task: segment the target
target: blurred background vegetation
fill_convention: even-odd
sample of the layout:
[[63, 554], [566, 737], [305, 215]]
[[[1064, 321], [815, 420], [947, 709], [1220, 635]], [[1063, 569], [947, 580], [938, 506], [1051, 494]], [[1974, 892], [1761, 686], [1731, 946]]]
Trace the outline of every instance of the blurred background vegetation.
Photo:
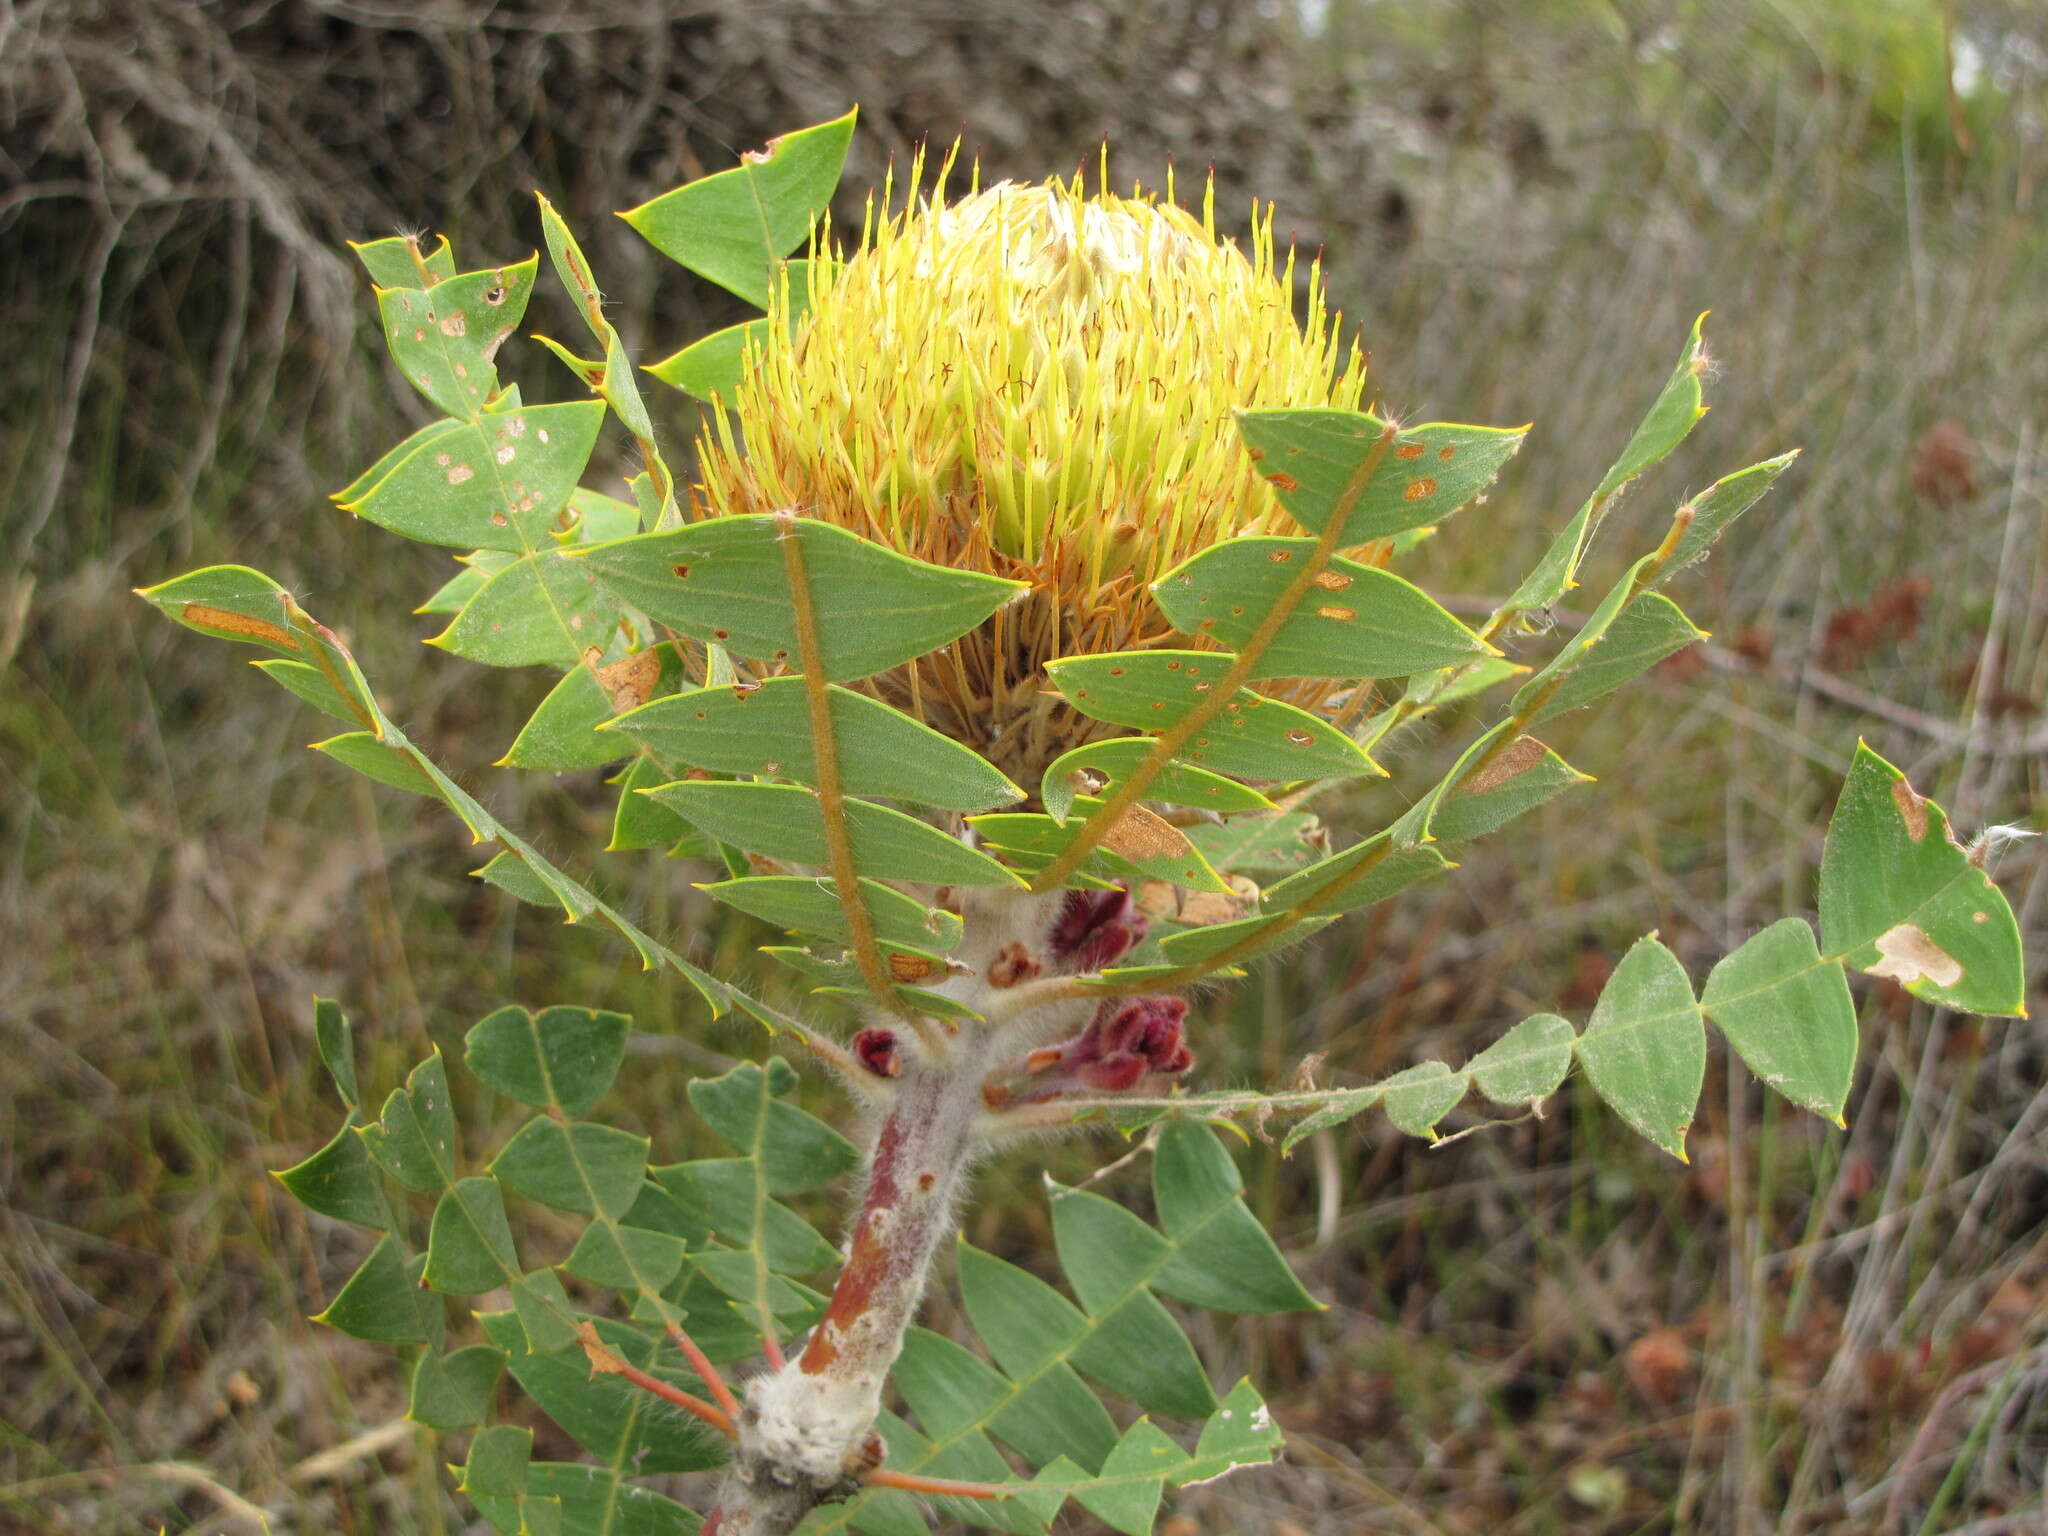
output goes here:
[[[0, 12], [0, 422], [0, 1529], [33, 1533], [192, 1530], [435, 1533], [466, 1528], [434, 1480], [451, 1449], [408, 1434], [393, 1363], [303, 1320], [363, 1241], [280, 1200], [264, 1174], [317, 1146], [336, 1117], [310, 1050], [309, 997], [348, 1002], [378, 1084], [502, 999], [620, 1007], [644, 1029], [617, 1114], [681, 1157], [680, 1080], [763, 1044], [636, 972], [619, 949], [482, 888], [449, 821], [301, 753], [317, 722], [223, 656], [144, 611], [127, 589], [211, 560], [263, 564], [355, 642], [406, 728], [559, 854], [601, 842], [606, 799], [596, 774], [514, 782], [489, 768], [545, 682], [433, 658], [409, 610], [451, 570], [443, 555], [349, 523], [325, 499], [424, 409], [388, 371], [345, 239], [445, 228], [466, 265], [521, 257], [538, 242], [531, 192], [544, 188], [584, 238], [628, 338], [650, 359], [736, 315], [608, 216], [789, 128], [862, 107], [841, 213], [920, 141], [962, 138], [990, 178], [1068, 171], [1111, 140], [1117, 181], [1214, 172], [1227, 222], [1269, 197], [1367, 339], [1384, 401], [1405, 413], [1537, 427], [1493, 497], [1422, 551], [1419, 579], [1474, 604], [1499, 593], [1594, 482], [1706, 307], [1716, 408], [1681, 453], [1610, 520], [1593, 590], [1691, 488], [1792, 445], [1807, 456], [1679, 595], [1715, 638], [1554, 743], [1601, 783], [1407, 903], [1353, 922], [1200, 1008], [1207, 1080], [1282, 1082], [1311, 1051], [1338, 1082], [1472, 1049], [1529, 1009], [1585, 1010], [1620, 947], [1655, 926], [1700, 973], [1756, 925], [1810, 907], [1821, 826], [1859, 733], [1952, 808], [1961, 826], [2048, 824], [2048, 188], [2048, 20], [2036, 0], [560, 0], [20, 0]], [[1169, 1533], [2039, 1532], [2048, 1448], [2048, 1056], [2038, 1024], [1944, 1017], [1882, 986], [1863, 992], [1866, 1052], [1846, 1134], [1791, 1111], [1715, 1061], [1688, 1168], [1662, 1161], [1590, 1102], [1434, 1151], [1372, 1126], [1284, 1163], [1264, 1145], [1243, 1155], [1261, 1209], [1331, 1311], [1208, 1333], [1216, 1373], [1257, 1372], [1293, 1436], [1288, 1468], [1193, 1492]], [[741, 966], [763, 934], [708, 914], [677, 864], [598, 855], [596, 877], [706, 957]], [[992, 1169], [966, 1223], [974, 1241], [1037, 1262], [1051, 1250], [1033, 1166]], [[1455, 738], [1412, 739], [1391, 783], [1330, 810], [1342, 826], [1378, 826]], [[1998, 865], [2038, 959], [2048, 952], [2048, 863], [2021, 842]], [[508, 360], [531, 401], [578, 392], [530, 347]], [[1107, 1156], [1079, 1142], [1045, 1154], [1071, 1180]], [[529, 324], [569, 335], [569, 310], [543, 287]]]

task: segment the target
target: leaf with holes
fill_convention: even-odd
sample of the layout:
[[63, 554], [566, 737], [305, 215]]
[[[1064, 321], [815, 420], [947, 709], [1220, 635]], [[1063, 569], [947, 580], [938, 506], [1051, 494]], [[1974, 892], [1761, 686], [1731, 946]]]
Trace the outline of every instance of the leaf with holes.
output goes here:
[[1683, 966], [1657, 938], [1645, 937], [1632, 946], [1608, 980], [1578, 1045], [1578, 1057], [1594, 1090], [1638, 1132], [1681, 1161], [1687, 1161], [1683, 1142], [1694, 1115], [1705, 1074], [1705, 1042], [1700, 1010]]
[[765, 151], [749, 152], [737, 168], [708, 175], [620, 215], [627, 223], [665, 255], [761, 308], [767, 308], [775, 264], [802, 244], [827, 208], [842, 171], [856, 116], [848, 115], [771, 139]]
[[447, 278], [429, 287], [418, 286], [417, 274], [404, 286], [378, 288], [377, 301], [388, 348], [401, 373], [436, 407], [454, 417], [469, 417], [481, 409], [498, 391], [494, 359], [499, 346], [517, 329], [531, 294], [538, 269], [537, 253], [521, 263]]
[[710, 519], [680, 528], [572, 551], [619, 597], [656, 621], [702, 642], [719, 644], [734, 656], [796, 664], [798, 615], [784, 541], [795, 540], [801, 554], [823, 671], [832, 682], [858, 679], [922, 656], [973, 629], [1025, 590], [1023, 582], [925, 564], [819, 520], [760, 514]]
[[550, 665], [574, 668], [588, 648], [606, 649], [625, 607], [588, 569], [550, 548], [520, 559], [487, 579], [446, 629], [426, 642], [475, 662], [496, 666]]
[[[688, 780], [650, 790], [650, 797], [722, 842], [774, 859], [822, 867], [829, 862], [824, 816], [818, 795], [803, 786]], [[857, 871], [872, 879], [976, 887], [1018, 888], [1024, 882], [993, 859], [931, 825], [883, 806], [849, 798], [843, 802], [844, 821]]]
[[436, 1193], [454, 1181], [457, 1158], [455, 1125], [444, 1061], [438, 1049], [410, 1072], [403, 1087], [391, 1091], [376, 1122], [362, 1126], [357, 1133], [371, 1156], [400, 1185], [416, 1194]]
[[[1457, 512], [1488, 486], [1521, 444], [1527, 428], [1503, 429], [1432, 422], [1401, 430], [1381, 449], [1386, 424], [1370, 414], [1331, 408], [1252, 410], [1238, 413], [1239, 432], [1287, 512], [1310, 533], [1321, 534], [1334, 514], [1344, 513], [1339, 547], [1349, 548], [1439, 522]], [[1368, 463], [1373, 464], [1369, 480], [1360, 489], [1352, 483]]]
[[[1084, 772], [1100, 776], [1104, 791], [1152, 757], [1155, 743], [1148, 737], [1124, 737], [1093, 742], [1067, 751], [1050, 765], [1043, 776], [1040, 795], [1046, 810], [1056, 821], [1065, 821], [1078, 794], [1089, 792], [1075, 782], [1075, 776]], [[1257, 791], [1216, 774], [1181, 762], [1171, 762], [1151, 780], [1144, 793], [1144, 800], [1196, 807], [1221, 814], [1274, 809], [1272, 802]]]
[[605, 415], [602, 401], [582, 401], [489, 412], [421, 445], [372, 485], [340, 493], [342, 509], [407, 537], [429, 543], [521, 553], [547, 547], [549, 529], [567, 504], [586, 466]]
[[2024, 971], [2018, 927], [2004, 894], [1955, 840], [1943, 809], [1916, 793], [1898, 769], [1861, 743], [1828, 827], [1820, 875], [1821, 947], [1826, 954], [1868, 974], [1893, 978], [1916, 996], [1946, 1007], [1989, 1015], [2024, 1016]]
[[[1239, 777], [1280, 781], [1382, 772], [1350, 739], [1314, 715], [1242, 687], [1218, 713], [1194, 731], [1175, 756], [1195, 766]], [[1167, 730], [1206, 702], [1209, 693], [1233, 662], [1227, 653], [1153, 650], [1070, 657], [1047, 663], [1046, 670], [1064, 697], [1085, 715], [1108, 723], [1150, 730]]]
[[[1335, 557], [1319, 572], [1294, 609], [1259, 651], [1252, 677], [1402, 678], [1498, 654], [1414, 584], [1386, 571]], [[1243, 648], [1260, 631], [1317, 548], [1314, 539], [1239, 536], [1205, 550], [1161, 577], [1151, 590], [1162, 611], [1181, 633], [1204, 636], [1234, 648]]]
[[[659, 700], [623, 715], [610, 727], [646, 744], [662, 758], [715, 772], [768, 775], [817, 784], [805, 684], [801, 678], [773, 678], [757, 686], [712, 686]], [[833, 685], [828, 691], [842, 793], [896, 799], [947, 810], [978, 811], [1024, 799], [1026, 794], [978, 754], [876, 700]]]

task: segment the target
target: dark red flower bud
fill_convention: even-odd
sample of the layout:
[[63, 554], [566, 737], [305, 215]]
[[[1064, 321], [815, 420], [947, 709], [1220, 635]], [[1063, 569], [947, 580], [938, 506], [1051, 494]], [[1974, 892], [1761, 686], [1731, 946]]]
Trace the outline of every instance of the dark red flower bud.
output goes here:
[[1074, 974], [1096, 972], [1114, 963], [1144, 938], [1148, 920], [1135, 907], [1127, 888], [1108, 890], [1075, 890], [1067, 892], [1048, 939], [1052, 958], [1061, 971]]
[[880, 1077], [893, 1079], [901, 1073], [901, 1062], [897, 1052], [897, 1038], [888, 1029], [868, 1028], [858, 1032], [851, 1042], [854, 1055], [869, 1071]]

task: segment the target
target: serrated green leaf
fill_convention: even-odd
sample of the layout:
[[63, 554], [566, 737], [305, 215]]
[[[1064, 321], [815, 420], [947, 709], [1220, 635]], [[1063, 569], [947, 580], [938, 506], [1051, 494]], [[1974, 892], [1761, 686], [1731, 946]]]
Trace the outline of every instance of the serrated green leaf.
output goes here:
[[1389, 832], [1381, 832], [1266, 889], [1262, 903], [1267, 914], [1306, 909], [1328, 916], [1359, 910], [1387, 899], [1453, 866], [1432, 845], [1400, 846]]
[[765, 1065], [743, 1064], [718, 1077], [693, 1079], [686, 1089], [694, 1111], [734, 1150], [755, 1160], [762, 1169], [768, 1194], [782, 1196], [806, 1192], [854, 1170], [861, 1156], [851, 1142], [817, 1118], [782, 1099], [796, 1086], [797, 1076], [785, 1061], [771, 1056]]
[[530, 1119], [502, 1148], [488, 1170], [508, 1188], [553, 1208], [616, 1219], [632, 1205], [646, 1172], [649, 1140], [617, 1128], [581, 1121], [563, 1123], [543, 1114]]
[[[817, 779], [804, 679], [773, 678], [756, 687], [713, 686], [658, 700], [620, 716], [612, 727], [642, 742], [666, 760], [724, 773], [764, 774], [816, 786]], [[842, 792], [851, 795], [874, 796], [959, 811], [979, 811], [1021, 800], [1025, 793], [974, 752], [876, 700], [833, 685], [828, 691]]]
[[356, 1338], [377, 1342], [431, 1344], [437, 1338], [439, 1317], [428, 1312], [439, 1304], [420, 1293], [408, 1269], [403, 1249], [394, 1235], [386, 1232], [322, 1312], [311, 1319]]
[[436, 1193], [454, 1182], [457, 1157], [455, 1125], [443, 1058], [438, 1050], [411, 1071], [404, 1086], [391, 1091], [376, 1123], [363, 1125], [357, 1132], [370, 1155], [403, 1187], [417, 1194]]
[[1683, 1141], [1693, 1119], [1704, 1078], [1705, 1044], [1701, 1015], [1685, 970], [1670, 950], [1651, 936], [1634, 944], [1609, 978], [1578, 1045], [1578, 1057], [1594, 1090], [1638, 1132], [1681, 1161], [1687, 1161]]
[[505, 1368], [506, 1353], [487, 1345], [474, 1345], [444, 1356], [433, 1350], [422, 1351], [415, 1365], [410, 1384], [407, 1418], [442, 1431], [480, 1426], [487, 1416], [497, 1380]]
[[1378, 449], [1385, 423], [1369, 414], [1332, 408], [1250, 410], [1238, 413], [1239, 432], [1288, 513], [1310, 533], [1320, 533], [1343, 503], [1342, 547], [1352, 547], [1441, 521], [1459, 510], [1488, 485], [1519, 446], [1527, 430], [1431, 423], [1403, 429], [1378, 457], [1368, 483], [1355, 491], [1350, 483]]
[[446, 281], [456, 275], [453, 250], [446, 236], [442, 236], [431, 253], [419, 251], [418, 241], [400, 235], [368, 242], [347, 242], [378, 287], [395, 287]]
[[493, 1178], [477, 1176], [459, 1180], [444, 1193], [436, 1207], [430, 1231], [424, 1279], [430, 1288], [449, 1294], [472, 1295], [496, 1288], [519, 1275], [513, 1240], [499, 1185]]
[[1161, 1227], [1177, 1248], [1153, 1282], [1154, 1288], [1194, 1304], [1233, 1314], [1319, 1310], [1321, 1305], [1306, 1293], [1261, 1225], [1239, 1198], [1243, 1182], [1229, 1153], [1208, 1127], [1182, 1120], [1164, 1126], [1155, 1152], [1153, 1186]]
[[435, 796], [436, 788], [410, 755], [366, 730], [346, 733], [311, 744], [313, 750], [320, 752], [346, 767], [388, 787], [415, 794]]
[[515, 331], [523, 315], [537, 275], [537, 253], [521, 263], [446, 278], [429, 287], [419, 286], [416, 274], [401, 287], [379, 287], [377, 300], [387, 345], [401, 372], [433, 405], [452, 416], [467, 417], [481, 409], [498, 390], [494, 358], [499, 346]]
[[293, 1197], [308, 1208], [330, 1218], [377, 1228], [389, 1228], [392, 1218], [379, 1169], [368, 1154], [357, 1131], [359, 1116], [353, 1108], [337, 1134], [320, 1150], [297, 1165], [277, 1172], [273, 1175]]
[[519, 559], [489, 577], [444, 631], [426, 642], [465, 659], [493, 666], [551, 665], [578, 669], [586, 649], [605, 650], [623, 615], [624, 607], [587, 567], [568, 558], [565, 550], [544, 549]]
[[1840, 962], [1821, 958], [1812, 930], [1803, 919], [1787, 917], [1755, 935], [1713, 967], [1701, 995], [1701, 1006], [1753, 1073], [1785, 1098], [1840, 1124], [1853, 1078], [1858, 1039], [1856, 1012]]
[[[1074, 775], [1085, 770], [1104, 779], [1098, 793], [1124, 778], [1152, 756], [1155, 743], [1148, 737], [1124, 737], [1092, 742], [1064, 753], [1047, 768], [1041, 784], [1041, 801], [1055, 821], [1065, 821], [1077, 795], [1086, 791], [1074, 782]], [[1214, 773], [1179, 762], [1171, 762], [1146, 786], [1144, 800], [1197, 807], [1219, 813], [1272, 810], [1274, 804], [1259, 792]]]
[[1571, 1023], [1556, 1014], [1538, 1014], [1523, 1020], [1466, 1064], [1466, 1073], [1486, 1098], [1502, 1105], [1521, 1105], [1546, 1098], [1557, 1090], [1570, 1068], [1577, 1037]]
[[[650, 791], [650, 797], [700, 827], [711, 837], [753, 853], [800, 864], [824, 865], [830, 862], [824, 816], [818, 794], [798, 785], [686, 780]], [[1024, 882], [996, 861], [937, 828], [898, 811], [856, 799], [843, 800], [844, 821], [857, 871], [872, 879], [974, 887], [1019, 888]]]
[[1465, 1097], [1470, 1079], [1463, 1073], [1453, 1073], [1444, 1062], [1428, 1060], [1387, 1077], [1380, 1086], [1382, 1105], [1392, 1125], [1403, 1134], [1435, 1141], [1435, 1125]]
[[[1452, 666], [1497, 653], [1414, 584], [1387, 571], [1334, 557], [1316, 578], [1312, 588], [1259, 652], [1253, 677], [1399, 678]], [[1207, 548], [1162, 576], [1150, 589], [1164, 614], [1183, 634], [1205, 636], [1233, 648], [1243, 648], [1259, 630], [1317, 548], [1313, 539], [1241, 536]]]
[[509, 410], [489, 411], [416, 449], [366, 492], [340, 503], [343, 509], [406, 537], [429, 543], [522, 553], [548, 547], [547, 531], [560, 515], [585, 468], [606, 412], [602, 401], [579, 401]]
[[[743, 877], [700, 887], [711, 897], [777, 926], [848, 943], [853, 942], [833, 883], [829, 878], [780, 877]], [[959, 917], [939, 909], [929, 909], [891, 888], [863, 878], [858, 884], [879, 941], [884, 946], [930, 956], [942, 956], [959, 943], [961, 924]]]
[[1182, 1418], [1202, 1418], [1214, 1409], [1215, 1399], [1191, 1343], [1147, 1288], [1173, 1247], [1165, 1237], [1121, 1206], [1086, 1191], [1055, 1188], [1052, 1198], [1054, 1234], [1061, 1265], [1094, 1326], [1072, 1353], [1073, 1362], [1085, 1374], [1150, 1411]]
[[723, 644], [732, 654], [770, 662], [791, 660], [799, 654], [796, 616], [783, 540], [795, 539], [801, 548], [823, 672], [830, 682], [858, 679], [920, 657], [974, 628], [1026, 589], [1021, 582], [922, 563], [818, 519], [757, 514], [708, 519], [681, 528], [573, 550], [618, 596], [656, 621], [700, 641]]
[[[1344, 776], [1382, 772], [1355, 743], [1316, 716], [1242, 687], [1222, 712], [1199, 729], [1176, 755], [1185, 762], [1222, 774], [1283, 781], [1322, 776]], [[1152, 650], [1064, 658], [1048, 663], [1045, 670], [1068, 701], [1090, 718], [1139, 729], [1164, 730], [1193, 711], [1233, 662], [1228, 653]]]
[[465, 1038], [465, 1066], [490, 1087], [532, 1107], [553, 1109], [568, 1117], [585, 1113], [608, 1090], [621, 1062], [632, 1021], [618, 1013], [563, 1006], [549, 1007], [536, 1014], [515, 1006], [498, 1009], [472, 1027]]
[[1459, 785], [1438, 804], [1430, 828], [1433, 837], [1444, 842], [1468, 841], [1491, 833], [1562, 792], [1593, 779], [1575, 769], [1534, 737], [1518, 737], [1484, 768]]
[[842, 172], [856, 114], [846, 116], [771, 139], [765, 151], [747, 154], [740, 166], [699, 179], [620, 215], [663, 254], [759, 307], [767, 309], [775, 264], [802, 244], [827, 207]]
[[360, 1103], [353, 1043], [353, 1026], [339, 1002], [332, 999], [315, 997], [313, 1021], [317, 1049], [344, 1105], [352, 1110]]

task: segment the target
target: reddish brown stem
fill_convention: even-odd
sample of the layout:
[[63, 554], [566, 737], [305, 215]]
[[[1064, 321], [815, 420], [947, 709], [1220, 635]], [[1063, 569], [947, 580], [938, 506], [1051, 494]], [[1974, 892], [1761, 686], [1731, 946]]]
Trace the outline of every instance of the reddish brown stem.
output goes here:
[[704, 1382], [718, 1406], [732, 1422], [738, 1422], [740, 1407], [734, 1395], [716, 1367], [677, 1322], [669, 1321], [664, 1328], [691, 1367]]
[[870, 1485], [933, 1496], [991, 1500], [1005, 1497], [1009, 1490], [999, 1485], [934, 1478], [911, 1473], [903, 1473], [881, 1468], [869, 1472], [863, 1480]]
[[593, 1325], [586, 1323], [579, 1330], [579, 1335], [594, 1374], [618, 1374], [634, 1385], [682, 1409], [715, 1428], [728, 1439], [738, 1439], [735, 1420], [721, 1409], [634, 1366], [617, 1355], [602, 1343]]

